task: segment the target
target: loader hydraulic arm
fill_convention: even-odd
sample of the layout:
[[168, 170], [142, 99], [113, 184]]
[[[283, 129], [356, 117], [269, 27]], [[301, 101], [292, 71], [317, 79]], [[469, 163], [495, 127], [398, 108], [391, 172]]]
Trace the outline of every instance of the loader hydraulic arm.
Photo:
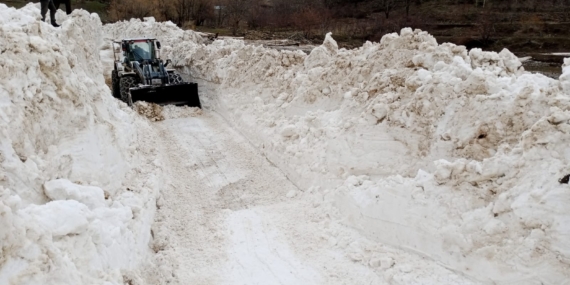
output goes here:
[[139, 62], [135, 61], [131, 64], [133, 65], [133, 69], [135, 72], [139, 77], [141, 82], [146, 83], [145, 76], [142, 68], [141, 67]]

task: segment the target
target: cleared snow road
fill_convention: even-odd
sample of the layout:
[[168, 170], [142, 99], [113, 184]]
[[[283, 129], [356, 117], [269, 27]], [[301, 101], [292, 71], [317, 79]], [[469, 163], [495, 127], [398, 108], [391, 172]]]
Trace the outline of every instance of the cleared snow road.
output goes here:
[[300, 192], [281, 172], [255, 151], [251, 145], [214, 113], [206, 112], [203, 116], [163, 121], [155, 124], [159, 131], [162, 142], [166, 173], [170, 175], [171, 181], [162, 192], [163, 197], [157, 218], [172, 232], [169, 241], [175, 252], [174, 258], [179, 267], [175, 274], [179, 284], [339, 284], [346, 283], [359, 284], [382, 283], [373, 271], [348, 259], [337, 252], [328, 250], [324, 233], [319, 232], [321, 218], [306, 210], [315, 208], [301, 198], [287, 198], [287, 194]]
[[160, 135], [165, 174], [170, 181], [162, 191], [155, 227], [167, 228], [154, 236], [169, 248], [161, 254], [176, 267], [174, 281], [179, 284], [310, 284], [473, 284], [469, 280], [446, 269], [431, 260], [368, 241], [357, 233], [341, 225], [329, 216], [336, 211], [318, 191], [298, 189], [283, 173], [255, 150], [245, 139], [214, 112], [206, 111], [200, 116], [162, 121], [154, 124]]

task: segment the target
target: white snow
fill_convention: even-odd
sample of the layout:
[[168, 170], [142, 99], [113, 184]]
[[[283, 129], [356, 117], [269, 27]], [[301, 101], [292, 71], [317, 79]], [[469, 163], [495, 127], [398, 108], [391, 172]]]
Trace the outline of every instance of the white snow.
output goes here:
[[219, 40], [210, 45], [172, 41], [171, 58], [190, 75], [214, 82], [211, 98], [215, 109], [223, 115], [293, 181], [303, 189], [319, 186], [325, 198], [333, 201], [341, 212], [335, 217], [370, 238], [428, 257], [455, 271], [483, 282], [520, 282], [556, 284], [568, 279], [569, 268], [563, 260], [568, 258], [567, 212], [563, 209], [565, 186], [556, 181], [568, 172], [568, 101], [566, 69], [559, 81], [524, 72], [518, 59], [507, 50], [496, 53], [474, 49], [468, 52], [464, 47], [446, 43], [439, 45], [428, 33], [404, 28], [400, 34], [385, 35], [380, 43], [368, 43], [356, 50], [337, 49], [329, 33], [322, 46], [315, 49], [307, 56], [300, 52], [278, 51], [244, 44], [236, 40]]
[[92, 186], [86, 186], [75, 184], [66, 179], [57, 179], [49, 181], [44, 184], [45, 195], [52, 200], [68, 200], [66, 199], [74, 200], [86, 205], [91, 209], [105, 206], [105, 201], [104, 192], [101, 188]]
[[99, 56], [99, 47], [102, 42], [101, 23], [97, 15], [76, 9], [57, 30], [46, 23], [41, 23], [38, 4], [30, 4], [18, 10], [0, 4], [0, 237], [1, 251], [0, 284], [123, 284], [124, 276], [144, 268], [154, 268], [152, 251], [148, 247], [151, 236], [150, 230], [155, 211], [154, 205], [161, 181], [159, 168], [147, 163], [156, 157], [152, 135], [153, 131], [148, 122], [111, 97], [109, 88], [105, 85]]
[[[308, 56], [300, 51], [280, 51], [247, 44], [237, 39], [220, 39], [206, 46], [196, 32], [179, 30], [173, 23], [134, 20], [102, 26], [97, 15], [78, 10], [61, 18], [62, 27], [57, 29], [41, 22], [37, 3], [15, 10], [0, 4], [0, 235], [1, 249], [0, 284], [194, 284], [458, 284], [487, 283], [562, 284], [569, 279], [570, 240], [568, 186], [557, 181], [569, 172], [570, 112], [570, 58], [566, 60], [559, 80], [525, 72], [518, 58], [506, 50], [496, 53], [438, 42], [426, 32], [406, 28], [354, 50], [339, 49], [331, 33]], [[105, 81], [111, 62], [110, 38], [154, 36], [163, 42], [162, 55], [190, 77], [199, 80], [205, 111], [138, 104], [137, 113], [111, 97]]]
[[231, 280], [236, 280], [235, 284], [322, 284], [322, 281], [316, 270], [307, 267], [300, 261], [295, 256], [285, 243], [278, 240], [279, 234], [275, 229], [267, 228], [271, 225], [264, 225], [261, 218], [260, 214], [250, 210], [235, 212], [227, 219], [227, 221], [231, 236], [231, 249], [230, 254], [238, 260], [232, 261], [229, 269]]

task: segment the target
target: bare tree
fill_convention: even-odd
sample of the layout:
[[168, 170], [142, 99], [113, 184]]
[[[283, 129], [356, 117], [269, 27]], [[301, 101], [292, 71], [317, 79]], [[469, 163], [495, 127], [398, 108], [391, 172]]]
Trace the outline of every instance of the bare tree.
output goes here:
[[191, 19], [192, 11], [194, 3], [193, 4], [194, 0], [174, 0], [173, 2], [174, 10], [176, 14], [176, 17], [175, 21], [178, 26], [181, 26]]
[[131, 18], [141, 18], [146, 17], [152, 15], [152, 13], [154, 6], [152, 3], [146, 0], [133, 0], [129, 1], [113, 0], [111, 3], [109, 10], [109, 17], [113, 20], [119, 20]]
[[331, 17], [329, 10], [327, 9], [313, 7], [309, 7], [303, 9], [295, 14], [293, 21], [294, 24], [297, 29], [302, 31], [305, 38], [312, 38], [315, 32], [319, 34], [324, 34], [325, 30], [329, 24], [329, 20]]
[[386, 19], [388, 19], [392, 10], [396, 7], [399, 2], [399, 0], [376, 0], [376, 4], [382, 9], [386, 17]]
[[209, 0], [196, 0], [194, 3], [192, 18], [196, 21], [196, 25], [198, 26], [202, 26], [206, 20], [214, 19], [215, 17], [214, 11], [214, 7], [213, 3]]
[[476, 27], [480, 37], [483, 45], [489, 45], [491, 38], [494, 34], [496, 32], [495, 28], [495, 24], [497, 21], [495, 14], [491, 13], [487, 8], [480, 16]]
[[411, 4], [413, 0], [403, 0], [406, 12], [406, 19], [410, 18], [409, 17], [409, 12]]
[[232, 34], [232, 35], [236, 35], [239, 28], [240, 23], [246, 19], [250, 8], [251, 8], [252, 0], [225, 0], [224, 3], [225, 4], [223, 8], [226, 10], [226, 14], [228, 19]]
[[251, 7], [247, 16], [246, 20], [249, 28], [257, 28], [270, 25], [270, 12], [271, 10], [269, 5], [267, 5], [267, 2], [263, 0], [252, 0]]
[[294, 16], [293, 16], [297, 11], [297, 5], [291, 1], [287, 0], [273, 0], [272, 8], [270, 12], [272, 17], [272, 25], [276, 27], [287, 27], [292, 25]]
[[482, 3], [482, 7], [484, 8], [486, 4], [486, 0], [475, 0], [475, 6], [479, 6], [479, 3]]
[[172, 20], [176, 18], [173, 4], [175, 3], [171, 0], [156, 0], [155, 5], [155, 11], [159, 12], [159, 17], [156, 17], [162, 20]]

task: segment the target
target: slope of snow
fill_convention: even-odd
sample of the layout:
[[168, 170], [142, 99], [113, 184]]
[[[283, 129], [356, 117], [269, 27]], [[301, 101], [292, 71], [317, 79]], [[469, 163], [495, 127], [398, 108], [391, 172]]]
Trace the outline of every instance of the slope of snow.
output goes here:
[[105, 85], [99, 55], [99, 48], [102, 42], [101, 23], [98, 15], [76, 10], [62, 22], [62, 27], [57, 29], [39, 21], [40, 13], [38, 5], [30, 4], [18, 10], [0, 4], [0, 265], [0, 284], [121, 284], [132, 275], [141, 275], [144, 265], [152, 269], [151, 233], [150, 228], [154, 218], [155, 202], [161, 180], [160, 171], [149, 124], [124, 105], [111, 97], [109, 88]]
[[[342, 219], [369, 237], [431, 257], [451, 268], [484, 281], [505, 281], [522, 280], [555, 284], [567, 279], [568, 268], [559, 256], [565, 256], [566, 220], [560, 196], [566, 189], [556, 181], [565, 174], [567, 162], [565, 132], [560, 130], [568, 121], [564, 114], [550, 124], [548, 118], [567, 109], [567, 97], [561, 91], [557, 82], [540, 75], [521, 74], [515, 57], [507, 51], [497, 54], [474, 50], [469, 53], [462, 47], [447, 45], [437, 46], [433, 39], [423, 32], [403, 30], [401, 35], [388, 35], [378, 44], [368, 44], [356, 51], [337, 51], [330, 37], [320, 49], [314, 50], [294, 72], [289, 69], [279, 72], [279, 64], [255, 63], [243, 59], [264, 57], [250, 54], [238, 57], [239, 51], [221, 60], [220, 66], [240, 66], [244, 69], [263, 70], [267, 74], [257, 74], [250, 80], [241, 77], [241, 82], [265, 82], [258, 86], [244, 86], [237, 91], [228, 91], [241, 86], [235, 77], [217, 73], [228, 95], [220, 99], [233, 121], [243, 124], [243, 130], [276, 161], [310, 185], [316, 185], [314, 173], [322, 173], [322, 177], [346, 179], [342, 186], [336, 187], [329, 195], [340, 209]], [[255, 125], [269, 126], [261, 135], [250, 132]]]
[[356, 50], [338, 49], [331, 35], [308, 56], [300, 52], [278, 51], [247, 45], [237, 40], [221, 40], [207, 46], [194, 43], [171, 43], [174, 62], [189, 74], [219, 84], [215, 100], [218, 109], [269, 158], [305, 189], [315, 186], [340, 209], [339, 219], [373, 239], [407, 249], [438, 261], [450, 268], [482, 281], [504, 283], [518, 281], [557, 284], [568, 279], [568, 239], [566, 197], [567, 186], [558, 183], [558, 179], [568, 173], [569, 105], [567, 68], [559, 80], [524, 72], [518, 59], [507, 50], [497, 53], [438, 43], [426, 32], [404, 28], [400, 34], [388, 34], [378, 43], [368, 43]]

